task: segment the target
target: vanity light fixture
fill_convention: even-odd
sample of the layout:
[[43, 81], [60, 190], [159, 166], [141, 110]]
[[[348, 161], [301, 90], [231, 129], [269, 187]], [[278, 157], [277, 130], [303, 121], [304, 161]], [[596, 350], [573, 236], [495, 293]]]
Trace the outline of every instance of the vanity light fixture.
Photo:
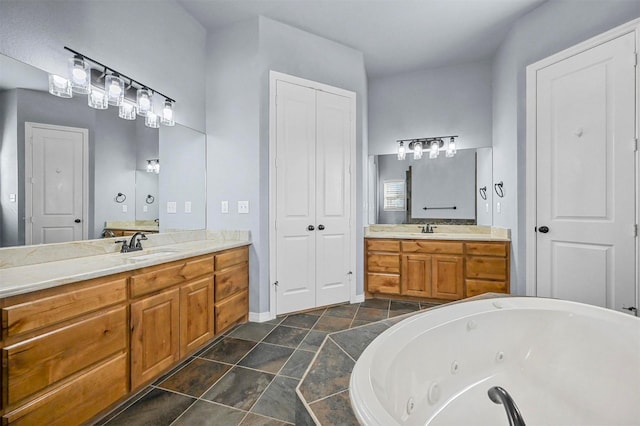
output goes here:
[[[430, 160], [438, 157], [440, 151], [444, 150], [447, 157], [452, 157], [457, 153], [455, 139], [459, 137], [456, 134], [451, 136], [441, 136], [435, 137], [398, 140], [398, 147], [397, 156], [398, 160], [405, 160], [407, 152], [412, 152], [414, 161], [423, 158], [424, 150], [428, 150]], [[444, 139], [449, 139], [445, 147]]]
[[406, 156], [406, 149], [403, 141], [399, 141], [399, 143], [397, 155], [398, 160], [404, 160]]
[[147, 160], [146, 172], [150, 173], [154, 173], [158, 174], [160, 169], [159, 160], [160, 159], [150, 159], [152, 160]]
[[[88, 95], [88, 106], [97, 109], [107, 109], [110, 104], [119, 107], [118, 117], [128, 120], [135, 120], [137, 115], [145, 117], [145, 126], [157, 128], [162, 124], [168, 126], [175, 126], [174, 106], [175, 100], [91, 58], [65, 46], [64, 49], [72, 53], [73, 57], [68, 60], [68, 79], [55, 74], [49, 74], [49, 93], [62, 98], [72, 98], [73, 92]], [[164, 106], [160, 117], [153, 113], [153, 95], [158, 95], [164, 98]], [[125, 81], [129, 82], [125, 88]]]
[[67, 79], [58, 75], [49, 74], [49, 93], [56, 96], [63, 98], [72, 98], [72, 89], [70, 81]]
[[90, 91], [90, 70], [88, 62], [80, 55], [74, 55], [74, 57], [70, 58], [68, 62], [69, 74], [69, 78], [71, 83], [72, 91], [79, 94], [88, 94]]

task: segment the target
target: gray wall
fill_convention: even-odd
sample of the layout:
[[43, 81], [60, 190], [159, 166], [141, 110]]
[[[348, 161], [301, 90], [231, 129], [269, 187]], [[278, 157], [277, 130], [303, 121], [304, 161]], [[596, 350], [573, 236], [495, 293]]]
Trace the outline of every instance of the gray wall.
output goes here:
[[[204, 132], [205, 121], [205, 50], [206, 30], [174, 0], [135, 1], [125, 2], [69, 0], [43, 1], [1, 0], [0, 5], [0, 52], [51, 73], [65, 75], [67, 61], [71, 54], [62, 48], [68, 46], [112, 67], [133, 78], [175, 99], [176, 121]], [[162, 102], [156, 99], [157, 107]]]
[[[494, 195], [493, 187], [492, 166], [493, 161], [491, 148], [480, 148], [476, 150], [477, 167], [476, 190], [475, 194], [477, 202], [477, 225], [488, 226], [492, 226], [492, 199]], [[486, 187], [486, 201], [481, 196], [478, 189], [482, 187]]]
[[457, 148], [474, 148], [492, 145], [492, 113], [491, 60], [487, 60], [451, 66], [404, 73], [386, 77], [370, 78], [369, 83], [369, 155], [397, 153], [397, 140], [402, 139], [449, 135], [458, 135]]
[[[362, 205], [363, 172], [364, 138], [365, 132], [366, 78], [362, 54], [350, 48], [263, 17], [241, 23], [210, 35], [208, 39], [207, 122], [208, 183], [207, 187], [210, 206], [207, 222], [208, 229], [227, 228], [250, 229], [252, 238], [250, 281], [250, 312], [267, 312], [269, 308], [269, 181], [269, 71], [274, 70], [353, 91], [357, 93], [357, 151], [356, 166], [358, 206]], [[362, 272], [362, 250], [363, 208], [358, 208], [355, 226], [359, 233], [356, 242], [358, 262], [357, 270]], [[247, 215], [237, 215], [237, 200], [249, 200], [251, 212]], [[230, 214], [220, 214], [220, 200], [229, 200]], [[362, 277], [358, 276], [357, 292], [362, 294]]]
[[0, 93], [0, 247], [14, 246], [19, 244], [18, 225], [20, 196], [15, 203], [9, 201], [9, 194], [19, 194], [18, 165], [17, 107], [17, 90], [7, 90]]
[[[593, 0], [589, 1], [575, 0], [554, 0], [545, 3], [522, 17], [517, 21], [497, 52], [493, 64], [493, 140], [494, 182], [504, 181], [505, 198], [493, 197], [493, 217], [494, 225], [512, 229], [512, 250], [511, 287], [514, 294], [525, 294], [525, 254], [526, 238], [533, 236], [532, 232], [525, 232], [525, 194], [526, 107], [526, 66], [587, 39], [640, 16], [640, 0]], [[497, 213], [496, 202], [501, 202], [501, 213]]]

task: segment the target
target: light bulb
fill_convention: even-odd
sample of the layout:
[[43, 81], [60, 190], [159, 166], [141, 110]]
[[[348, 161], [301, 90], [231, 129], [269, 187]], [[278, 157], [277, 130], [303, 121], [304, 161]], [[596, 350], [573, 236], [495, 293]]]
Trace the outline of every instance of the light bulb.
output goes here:
[[434, 159], [438, 157], [439, 151], [439, 144], [437, 140], [433, 140], [430, 144], [429, 158], [432, 159]]
[[107, 99], [108, 103], [115, 106], [119, 106], [123, 103], [124, 99], [124, 80], [117, 74], [106, 75], [105, 82], [105, 91], [107, 95]]
[[446, 157], [452, 157], [456, 154], [457, 150], [456, 149], [456, 145], [454, 137], [451, 137], [447, 145], [446, 153]]
[[416, 142], [415, 141], [413, 151], [414, 149], [414, 160], [418, 160], [422, 158], [423, 153], [423, 149], [422, 142]]
[[138, 115], [146, 117], [148, 112], [152, 109], [152, 93], [150, 89], [145, 88], [137, 89], [136, 96], [136, 103], [137, 111]]
[[166, 100], [163, 107], [162, 114], [160, 120], [163, 125], [170, 126], [174, 126], [175, 124], [173, 117], [173, 105], [171, 101]]
[[75, 67], [74, 68], [72, 72], [73, 82], [77, 83], [81, 83], [85, 82], [87, 77], [87, 73], [84, 69]]
[[82, 56], [77, 55], [69, 59], [68, 64], [69, 76], [73, 92], [84, 94], [88, 94], [90, 90], [89, 74], [90, 70], [89, 66]]
[[403, 142], [401, 141], [400, 140], [399, 144], [397, 156], [398, 160], [404, 160], [406, 156], [406, 149]]

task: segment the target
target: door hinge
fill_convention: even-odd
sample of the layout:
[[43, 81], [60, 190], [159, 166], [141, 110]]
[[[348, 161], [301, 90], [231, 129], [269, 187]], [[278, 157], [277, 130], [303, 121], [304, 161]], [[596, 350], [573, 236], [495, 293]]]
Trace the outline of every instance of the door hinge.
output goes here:
[[274, 286], [277, 287], [279, 286], [279, 281], [276, 280], [274, 283]]
[[638, 235], [638, 224], [634, 224], [634, 236], [637, 237]]
[[634, 143], [634, 152], [637, 152], [638, 150], [638, 138], [635, 138]]
[[638, 53], [636, 52], [635, 51], [632, 55], [632, 64], [635, 68], [638, 64]]

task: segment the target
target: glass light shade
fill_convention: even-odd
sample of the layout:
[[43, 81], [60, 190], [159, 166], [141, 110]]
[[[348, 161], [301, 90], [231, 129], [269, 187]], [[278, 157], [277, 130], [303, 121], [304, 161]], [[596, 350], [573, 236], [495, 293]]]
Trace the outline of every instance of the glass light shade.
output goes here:
[[136, 106], [138, 115], [146, 117], [148, 112], [152, 109], [152, 94], [151, 90], [145, 88], [137, 89], [136, 100]]
[[155, 163], [153, 167], [153, 172], [157, 174], [159, 174], [160, 168], [159, 160], [155, 160]]
[[152, 162], [154, 160], [147, 160], [146, 172], [151, 173], [153, 172], [154, 168]]
[[123, 103], [124, 99], [124, 91], [125, 93], [124, 80], [117, 74], [106, 75], [105, 82], [105, 92], [107, 95], [107, 101], [110, 105], [119, 106]]
[[432, 159], [434, 159], [438, 157], [439, 151], [439, 144], [437, 140], [435, 140], [431, 142], [430, 143], [429, 158]]
[[93, 108], [102, 110], [108, 108], [108, 103], [104, 91], [91, 86], [91, 90], [88, 96], [88, 106]]
[[457, 152], [456, 147], [455, 139], [452, 137], [448, 143], [447, 146], [446, 153], [446, 157], [454, 157], [456, 153]]
[[136, 109], [134, 104], [126, 101], [124, 101], [119, 107], [119, 117], [126, 120], [135, 120], [136, 118]]
[[159, 119], [158, 115], [157, 115], [152, 111], [148, 111], [145, 120], [145, 126], [152, 128], [157, 128], [160, 126]]
[[160, 119], [161, 124], [168, 126], [174, 126], [175, 122], [173, 118], [173, 105], [171, 101], [165, 101], [164, 105]]
[[84, 60], [81, 56], [75, 56], [68, 61], [69, 78], [73, 92], [81, 94], [88, 94], [90, 91], [90, 68], [88, 62]]
[[403, 142], [400, 142], [399, 144], [397, 156], [398, 160], [404, 160], [406, 156], [406, 149]]
[[422, 158], [423, 152], [422, 142], [415, 142], [413, 147], [414, 155], [414, 160], [418, 160]]
[[72, 98], [72, 89], [71, 84], [69, 80], [63, 77], [53, 74], [49, 74], [49, 93], [56, 96], [63, 98]]

